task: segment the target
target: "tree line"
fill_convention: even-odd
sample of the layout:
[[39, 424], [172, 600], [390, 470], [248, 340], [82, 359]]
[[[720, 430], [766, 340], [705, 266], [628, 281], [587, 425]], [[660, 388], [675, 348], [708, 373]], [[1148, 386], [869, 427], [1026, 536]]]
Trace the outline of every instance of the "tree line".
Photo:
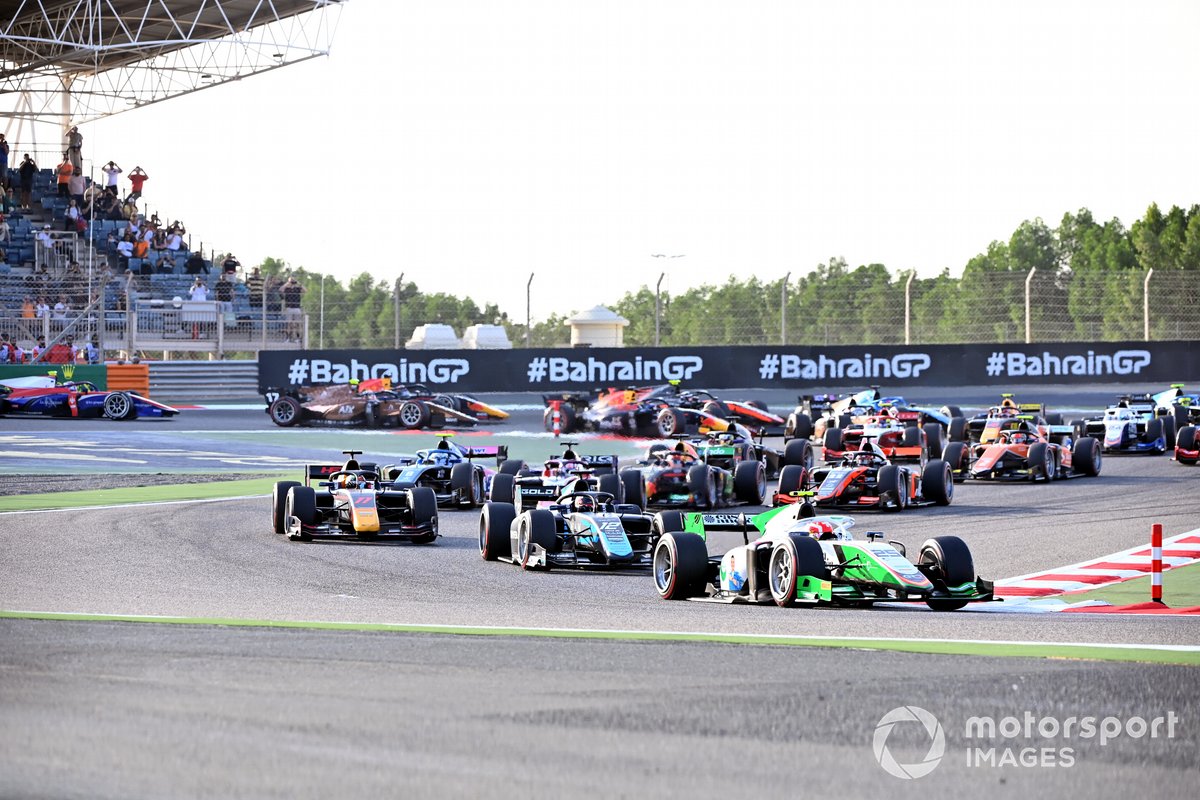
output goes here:
[[[1087, 209], [1065, 214], [1055, 228], [1038, 219], [1022, 222], [1007, 241], [994, 241], [965, 265], [959, 278], [948, 271], [925, 279], [875, 263], [851, 268], [842, 258], [833, 258], [788, 283], [785, 295], [783, 282], [737, 277], [737, 266], [724, 284], [697, 286], [676, 295], [662, 292], [658, 336], [662, 346], [778, 343], [782, 337], [790, 344], [850, 344], [935, 343], [1024, 341], [1026, 330], [1026, 280], [1031, 294], [1029, 326], [1034, 341], [1139, 339], [1143, 336], [1146, 276], [1153, 269], [1149, 299], [1152, 339], [1200, 338], [1200, 205], [1162, 212], [1155, 203], [1128, 229], [1116, 218], [1099, 223]], [[491, 302], [482, 308], [473, 300], [443, 293], [424, 293], [412, 280], [399, 286], [364, 272], [344, 283], [330, 276], [324, 276], [324, 347], [390, 347], [395, 337], [398, 304], [401, 345], [417, 325], [434, 322], [451, 325], [460, 335], [470, 324], [502, 324], [516, 347], [526, 343], [526, 327]], [[608, 306], [631, 322], [624, 332], [626, 345], [642, 346], [654, 344], [656, 295], [652, 287], [643, 286], [611, 301]], [[317, 344], [322, 274], [300, 268], [290, 270], [309, 290], [301, 302], [310, 319], [310, 343]], [[534, 324], [528, 339], [533, 346], [563, 346], [570, 341], [565, 315], [554, 315]], [[290, 271], [285, 263], [269, 257], [261, 266], [267, 276]]]

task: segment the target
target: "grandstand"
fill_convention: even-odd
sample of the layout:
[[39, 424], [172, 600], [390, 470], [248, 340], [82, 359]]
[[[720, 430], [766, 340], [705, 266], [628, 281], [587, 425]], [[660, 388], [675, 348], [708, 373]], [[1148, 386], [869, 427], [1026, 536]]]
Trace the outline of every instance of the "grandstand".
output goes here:
[[[36, 146], [38, 126], [54, 126], [57, 138], [79, 124], [326, 55], [342, 0], [123, 0], [102, 4], [67, 4], [51, 0], [27, 0], [0, 16], [0, 94], [12, 107], [0, 109], [12, 152], [43, 152]], [[292, 346], [276, 295], [269, 286], [253, 308], [244, 282], [234, 279], [231, 299], [223, 304], [214, 297], [219, 272], [207, 261], [200, 276], [211, 299], [200, 302], [187, 298], [195, 277], [184, 270], [191, 250], [173, 251], [174, 265], [165, 265], [162, 251], [149, 250], [145, 259], [124, 259], [109, 235], [128, 225], [127, 220], [92, 218], [83, 232], [63, 230], [67, 200], [59, 198], [53, 170], [41, 169], [34, 178], [31, 209], [6, 211], [11, 239], [0, 243], [0, 329], [29, 351], [41, 336], [48, 345], [69, 334], [78, 342], [96, 340], [106, 355], [128, 358], [141, 353], [205, 352], [210, 358], [233, 352]], [[6, 185], [20, 186], [16, 165], [10, 156]], [[54, 239], [48, 247], [37, 240], [47, 224]], [[46, 311], [61, 296], [68, 310]], [[303, 343], [307, 343], [307, 318], [302, 318]], [[38, 298], [44, 298], [41, 312], [32, 311]]]

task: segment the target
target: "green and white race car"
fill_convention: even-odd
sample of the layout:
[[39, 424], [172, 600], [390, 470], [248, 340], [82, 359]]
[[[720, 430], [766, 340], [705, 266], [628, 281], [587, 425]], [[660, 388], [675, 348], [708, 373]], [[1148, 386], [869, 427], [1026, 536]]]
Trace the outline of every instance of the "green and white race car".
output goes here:
[[[849, 532], [855, 521], [849, 516], [816, 516], [806, 497], [803, 502], [781, 506], [759, 514], [660, 512], [657, 527], [664, 532], [653, 550], [652, 571], [657, 591], [665, 600], [691, 599], [730, 603], [773, 603], [785, 607], [801, 604], [818, 605], [869, 606], [878, 602], [924, 602], [935, 610], [959, 610], [970, 602], [993, 601], [993, 583], [976, 576], [971, 551], [959, 536], [946, 535], [929, 538], [921, 547], [916, 563], [909, 561], [904, 544], [883, 541], [883, 533], [869, 532], [865, 541], [853, 539]], [[745, 543], [718, 557], [708, 555], [706, 536], [713, 531], [741, 531]]]

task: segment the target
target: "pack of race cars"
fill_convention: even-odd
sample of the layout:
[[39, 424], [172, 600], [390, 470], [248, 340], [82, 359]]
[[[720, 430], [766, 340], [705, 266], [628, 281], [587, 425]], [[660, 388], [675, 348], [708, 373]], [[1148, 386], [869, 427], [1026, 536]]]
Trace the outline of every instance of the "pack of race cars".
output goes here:
[[[486, 561], [508, 562], [526, 570], [587, 569], [646, 570], [663, 600], [867, 607], [879, 603], [921, 603], [943, 612], [994, 599], [992, 583], [978, 576], [970, 549], [962, 539], [949, 533], [928, 538], [911, 560], [904, 545], [872, 530], [863, 540], [851, 535], [856, 520], [846, 513], [951, 506], [957, 485], [968, 481], [1022, 481], [1048, 483], [1071, 477], [1097, 477], [1107, 453], [1163, 453], [1172, 447], [1180, 464], [1200, 463], [1196, 430], [1190, 406], [1178, 385], [1166, 393], [1123, 396], [1103, 414], [1066, 423], [1039, 404], [1018, 404], [1010, 394], [982, 413], [968, 417], [955, 407], [914, 407], [873, 390], [838, 399], [807, 397], [787, 419], [783, 449], [765, 444], [766, 425], [751, 430], [737, 405], [698, 410], [698, 417], [650, 441], [641, 455], [626, 461], [576, 440], [562, 440], [541, 464], [509, 458], [506, 446], [461, 445], [447, 431], [437, 434], [433, 446], [375, 462], [359, 462], [354, 450], [343, 463], [308, 465], [303, 482], [281, 481], [272, 492], [272, 530], [293, 540], [390, 537], [428, 545], [438, 538], [438, 513], [477, 509], [479, 555]], [[743, 544], [710, 555], [709, 534], [722, 531], [742, 533]], [[649, 393], [629, 399], [630, 412], [663, 398]], [[622, 429], [643, 429], [636, 414], [621, 422]], [[561, 418], [550, 427], [561, 434]]]

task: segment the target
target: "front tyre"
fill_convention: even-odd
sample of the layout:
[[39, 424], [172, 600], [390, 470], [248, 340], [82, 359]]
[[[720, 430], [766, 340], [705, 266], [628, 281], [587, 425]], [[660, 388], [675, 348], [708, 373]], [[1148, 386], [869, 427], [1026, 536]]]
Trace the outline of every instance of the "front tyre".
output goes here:
[[803, 534], [790, 534], [788, 538], [778, 543], [771, 552], [767, 570], [770, 593], [776, 604], [781, 607], [791, 607], [795, 605], [798, 585], [801, 577], [821, 577], [825, 570], [823, 552], [817, 540]]
[[488, 502], [483, 507], [479, 522], [479, 547], [481, 557], [486, 561], [493, 561], [502, 556], [511, 555], [510, 529], [517, 512], [512, 504]]
[[274, 484], [272, 492], [272, 528], [274, 533], [281, 534], [286, 533], [286, 519], [285, 515], [287, 498], [290, 488], [302, 485], [297, 481], [279, 481]]
[[269, 416], [273, 423], [282, 427], [292, 427], [300, 422], [302, 409], [301, 404], [294, 398], [286, 395], [278, 398], [270, 404], [268, 411]]
[[112, 392], [105, 397], [103, 404], [103, 412], [106, 417], [113, 420], [128, 420], [136, 416], [136, 408], [132, 398], [127, 392]]
[[677, 531], [663, 534], [655, 546], [652, 559], [652, 570], [656, 589], [661, 598], [668, 600], [682, 600], [704, 594], [708, 564], [707, 546], [703, 538], [696, 534]]
[[[935, 536], [926, 541], [921, 549], [917, 565], [926, 567], [925, 571], [936, 586], [940, 583], [944, 589], [957, 588], [975, 580], [975, 571], [972, 554], [964, 541], [959, 536]], [[930, 598], [925, 601], [929, 607], [938, 611], [951, 611], [960, 609], [966, 606], [969, 601], [957, 599]]]

